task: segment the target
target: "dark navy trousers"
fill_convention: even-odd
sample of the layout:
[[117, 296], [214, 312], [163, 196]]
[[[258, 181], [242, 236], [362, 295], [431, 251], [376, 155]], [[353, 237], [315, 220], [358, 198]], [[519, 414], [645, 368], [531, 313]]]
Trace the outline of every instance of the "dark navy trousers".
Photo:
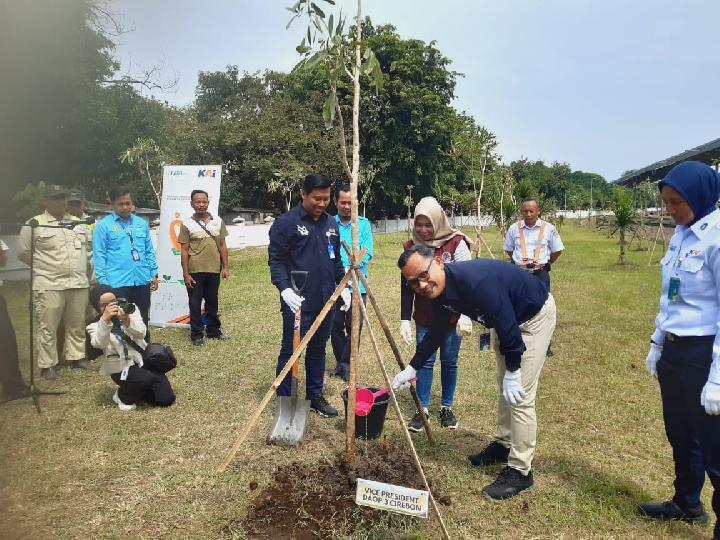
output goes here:
[[[713, 336], [704, 336], [677, 341], [665, 340], [662, 355], [657, 365], [658, 379], [660, 384], [666, 433], [672, 449], [675, 468], [675, 494], [672, 500], [682, 508], [696, 507], [700, 502], [700, 494], [707, 474], [714, 488], [712, 506], [717, 518], [720, 514], [720, 415], [708, 415], [700, 403], [701, 392], [707, 380], [712, 359]], [[720, 537], [720, 523], [716, 522], [714, 537]]]
[[[334, 310], [330, 311], [310, 341], [305, 351], [305, 365], [306, 393], [308, 397], [322, 394], [323, 390], [324, 374], [326, 357], [325, 353], [326, 345], [332, 330]], [[294, 314], [283, 302], [282, 307], [283, 333], [280, 352], [277, 363], [276, 376], [281, 371], [292, 354], [294, 327]], [[301, 315], [301, 338], [303, 337], [320, 312], [309, 312], [303, 311]], [[290, 371], [276, 391], [278, 396], [289, 396], [291, 388], [291, 373]], [[304, 375], [301, 369], [300, 378]]]

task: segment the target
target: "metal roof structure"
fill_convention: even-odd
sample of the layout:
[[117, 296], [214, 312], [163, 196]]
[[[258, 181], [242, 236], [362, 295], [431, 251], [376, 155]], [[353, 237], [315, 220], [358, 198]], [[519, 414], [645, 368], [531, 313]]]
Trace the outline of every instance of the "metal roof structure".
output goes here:
[[718, 162], [720, 162], [720, 138], [712, 141], [657, 162], [643, 168], [629, 172], [616, 180], [616, 184], [632, 187], [646, 180], [653, 181], [661, 180], [672, 167], [681, 162], [689, 160], [694, 160], [702, 162], [717, 168]]

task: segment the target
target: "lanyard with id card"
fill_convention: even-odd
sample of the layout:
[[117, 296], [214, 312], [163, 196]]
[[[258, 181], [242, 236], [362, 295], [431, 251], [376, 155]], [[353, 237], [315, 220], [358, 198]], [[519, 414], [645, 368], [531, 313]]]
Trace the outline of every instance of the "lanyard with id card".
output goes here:
[[681, 281], [678, 275], [679, 266], [683, 259], [681, 255], [682, 241], [677, 251], [678, 255], [676, 259], [674, 267], [675, 269], [675, 276], [671, 277], [669, 281], [668, 290], [668, 302], [678, 302], [681, 300], [680, 293], [680, 289]]
[[129, 229], [125, 227], [122, 223], [120, 224], [125, 234], [129, 237], [131, 244], [131, 256], [133, 261], [136, 262], [140, 261], [140, 257], [138, 252], [134, 245], [133, 230], [132, 218], [131, 217]]

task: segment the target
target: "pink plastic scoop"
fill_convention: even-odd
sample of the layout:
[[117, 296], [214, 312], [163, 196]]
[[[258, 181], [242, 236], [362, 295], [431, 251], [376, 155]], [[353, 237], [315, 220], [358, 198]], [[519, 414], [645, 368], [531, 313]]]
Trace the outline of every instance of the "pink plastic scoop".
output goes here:
[[[369, 388], [364, 388], [356, 389], [356, 401], [355, 412], [357, 416], [367, 416], [371, 410], [377, 398], [381, 397], [389, 392], [389, 387], [385, 387], [374, 393]], [[413, 378], [409, 380], [412, 382], [417, 378]]]

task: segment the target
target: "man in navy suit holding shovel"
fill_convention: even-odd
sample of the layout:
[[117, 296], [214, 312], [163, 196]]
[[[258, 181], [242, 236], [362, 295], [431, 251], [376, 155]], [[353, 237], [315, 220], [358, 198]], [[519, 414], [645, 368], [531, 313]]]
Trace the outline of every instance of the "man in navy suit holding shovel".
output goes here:
[[[301, 309], [301, 335], [305, 334], [344, 276], [344, 269], [341, 261], [340, 244], [336, 220], [325, 211], [329, 204], [331, 193], [331, 181], [327, 176], [320, 174], [311, 174], [305, 177], [301, 193], [303, 201], [275, 221], [270, 230], [269, 261], [271, 280], [280, 292], [283, 324], [283, 333], [276, 374], [280, 373], [293, 352], [294, 314], [296, 310]], [[331, 311], [324, 320], [308, 344], [305, 357], [307, 398], [310, 402], [310, 408], [323, 417], [335, 417], [339, 413], [323, 396], [326, 344], [330, 335], [333, 320]], [[289, 372], [277, 391], [277, 396], [290, 396], [291, 376]], [[290, 273], [297, 270], [308, 272], [304, 284], [293, 284]], [[342, 293], [344, 303], [349, 304], [350, 291], [346, 289]], [[301, 295], [294, 286], [302, 287]]]

